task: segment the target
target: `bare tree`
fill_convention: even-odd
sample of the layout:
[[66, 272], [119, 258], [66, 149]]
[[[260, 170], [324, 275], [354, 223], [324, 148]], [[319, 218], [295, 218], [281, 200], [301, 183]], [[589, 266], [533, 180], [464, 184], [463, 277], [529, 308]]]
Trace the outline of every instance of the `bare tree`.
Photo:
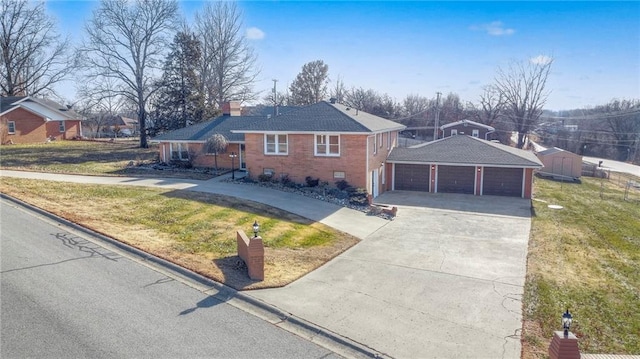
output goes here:
[[328, 66], [321, 60], [316, 60], [303, 65], [302, 69], [290, 87], [290, 92], [294, 105], [306, 105], [315, 104], [327, 96], [328, 72]]
[[175, 28], [178, 6], [176, 0], [102, 0], [99, 8], [93, 12], [93, 17], [85, 27], [88, 37], [87, 41], [78, 50], [90, 81], [98, 81], [111, 78], [119, 83], [118, 94], [136, 103], [140, 132], [140, 147], [148, 148], [146, 125], [147, 103], [155, 90], [152, 85], [162, 60], [167, 44], [167, 38]]
[[483, 92], [480, 96], [480, 102], [475, 115], [476, 119], [481, 123], [492, 126], [496, 121], [502, 115], [504, 107], [504, 98], [501, 92], [497, 90], [494, 86], [487, 86], [483, 90]]
[[259, 72], [256, 68], [256, 62], [257, 58], [242, 32], [242, 13], [237, 7], [235, 2], [207, 2], [203, 10], [195, 14], [195, 25], [198, 38], [202, 44], [202, 60], [200, 71], [202, 91], [208, 104], [220, 106], [225, 102], [233, 99], [243, 101], [255, 99], [256, 95], [253, 91], [253, 85]]
[[620, 161], [631, 161], [635, 157], [638, 146], [638, 141], [640, 141], [640, 100], [637, 99], [633, 100], [614, 100], [603, 106], [599, 106], [594, 109], [594, 112], [603, 114], [610, 131], [611, 135], [614, 139], [613, 143], [616, 153], [616, 159]]
[[335, 82], [335, 84], [331, 90], [330, 91], [330, 97], [335, 99], [337, 103], [344, 103], [346, 94], [348, 91], [343, 81], [339, 76], [338, 78]]
[[506, 118], [513, 122], [514, 128], [518, 133], [517, 148], [523, 148], [527, 136], [537, 122], [542, 112], [543, 106], [545, 105], [549, 92], [546, 88], [546, 84], [553, 60], [545, 57], [545, 61], [530, 62], [524, 63], [512, 63], [507, 70], [499, 68], [497, 76], [495, 80], [495, 88], [498, 93], [504, 100], [504, 111]]
[[227, 139], [221, 134], [214, 134], [207, 140], [204, 147], [206, 152], [214, 154], [215, 170], [218, 171], [217, 156], [220, 153], [224, 153], [228, 145]]
[[69, 47], [68, 39], [61, 39], [57, 33], [55, 21], [45, 13], [45, 2], [39, 2], [32, 6], [28, 0], [0, 0], [0, 50], [1, 54], [0, 73], [0, 95], [10, 96], [23, 95], [35, 95], [46, 91], [53, 92], [52, 86], [63, 80], [73, 70], [73, 62], [66, 52]]
[[354, 108], [361, 111], [370, 112], [374, 108], [379, 101], [379, 96], [376, 91], [372, 89], [366, 90], [361, 87], [357, 88], [353, 87], [344, 95], [344, 104]]

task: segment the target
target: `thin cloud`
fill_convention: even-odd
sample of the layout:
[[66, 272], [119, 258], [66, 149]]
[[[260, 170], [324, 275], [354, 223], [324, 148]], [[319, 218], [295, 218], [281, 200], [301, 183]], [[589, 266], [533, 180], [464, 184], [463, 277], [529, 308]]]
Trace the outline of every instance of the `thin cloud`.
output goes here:
[[532, 64], [541, 65], [545, 65], [550, 63], [553, 59], [552, 57], [544, 55], [539, 55], [537, 56], [529, 59], [529, 60]]
[[260, 40], [264, 38], [265, 37], [265, 33], [260, 29], [256, 27], [251, 27], [246, 30], [246, 37], [250, 40]]
[[492, 36], [508, 36], [514, 34], [515, 30], [511, 28], [506, 28], [501, 21], [494, 21], [487, 24], [475, 25], [471, 27], [472, 30], [477, 31], [483, 31]]

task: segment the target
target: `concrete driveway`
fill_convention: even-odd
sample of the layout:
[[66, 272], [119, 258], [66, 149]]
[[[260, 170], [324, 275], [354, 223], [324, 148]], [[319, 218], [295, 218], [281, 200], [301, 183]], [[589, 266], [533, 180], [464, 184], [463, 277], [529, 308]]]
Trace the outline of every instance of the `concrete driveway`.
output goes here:
[[442, 194], [426, 194], [396, 191], [380, 196], [376, 202], [397, 205], [399, 209], [398, 217], [367, 237], [360, 243], [317, 270], [284, 288], [252, 291], [247, 294], [392, 357], [409, 358], [520, 358], [521, 300], [526, 270], [526, 258], [530, 224], [530, 200], [512, 198]]

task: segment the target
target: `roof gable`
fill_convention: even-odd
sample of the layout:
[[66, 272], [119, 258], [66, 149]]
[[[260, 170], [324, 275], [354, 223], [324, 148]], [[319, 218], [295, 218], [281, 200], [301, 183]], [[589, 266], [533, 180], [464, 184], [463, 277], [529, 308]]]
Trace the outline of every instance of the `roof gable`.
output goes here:
[[46, 121], [59, 121], [80, 119], [80, 116], [75, 112], [53, 101], [46, 99], [36, 98], [27, 96], [25, 97], [2, 97], [2, 108], [0, 115], [3, 115], [16, 109], [21, 108], [40, 116]]
[[386, 131], [399, 130], [405, 128], [405, 126], [395, 122], [361, 111], [350, 108], [340, 104], [333, 104], [323, 101], [318, 103], [299, 108], [261, 122], [257, 122], [242, 129], [236, 131], [245, 133], [250, 132], [327, 132], [354, 133], [373, 133]]
[[490, 131], [495, 131], [495, 128], [491, 126], [483, 124], [473, 121], [464, 119], [464, 120], [454, 122], [444, 125], [441, 126], [440, 129], [443, 130], [448, 128], [457, 126], [462, 125], [471, 125], [472, 127], [476, 127], [483, 128]]
[[408, 148], [394, 148], [388, 158], [388, 162], [411, 163], [440, 163], [466, 165], [501, 166], [541, 168], [543, 163], [531, 152], [469, 136], [452, 136], [443, 139]]

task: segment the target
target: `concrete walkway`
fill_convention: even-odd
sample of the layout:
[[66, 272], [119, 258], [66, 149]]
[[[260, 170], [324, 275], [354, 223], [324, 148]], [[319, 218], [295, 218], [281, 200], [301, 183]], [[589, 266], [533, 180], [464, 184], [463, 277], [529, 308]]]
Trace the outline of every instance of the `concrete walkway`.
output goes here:
[[225, 194], [268, 204], [323, 223], [363, 239], [360, 243], [315, 271], [284, 288], [243, 292], [254, 299], [297, 317], [391, 357], [410, 358], [520, 358], [521, 299], [526, 271], [527, 246], [530, 228], [530, 201], [516, 198], [485, 197], [407, 192], [388, 192], [377, 198], [377, 202], [399, 206], [399, 216], [392, 222], [310, 198], [260, 187], [222, 182], [218, 179], [206, 181], [171, 179], [78, 176], [10, 171], [0, 171], [3, 176], [82, 183], [145, 186]]

